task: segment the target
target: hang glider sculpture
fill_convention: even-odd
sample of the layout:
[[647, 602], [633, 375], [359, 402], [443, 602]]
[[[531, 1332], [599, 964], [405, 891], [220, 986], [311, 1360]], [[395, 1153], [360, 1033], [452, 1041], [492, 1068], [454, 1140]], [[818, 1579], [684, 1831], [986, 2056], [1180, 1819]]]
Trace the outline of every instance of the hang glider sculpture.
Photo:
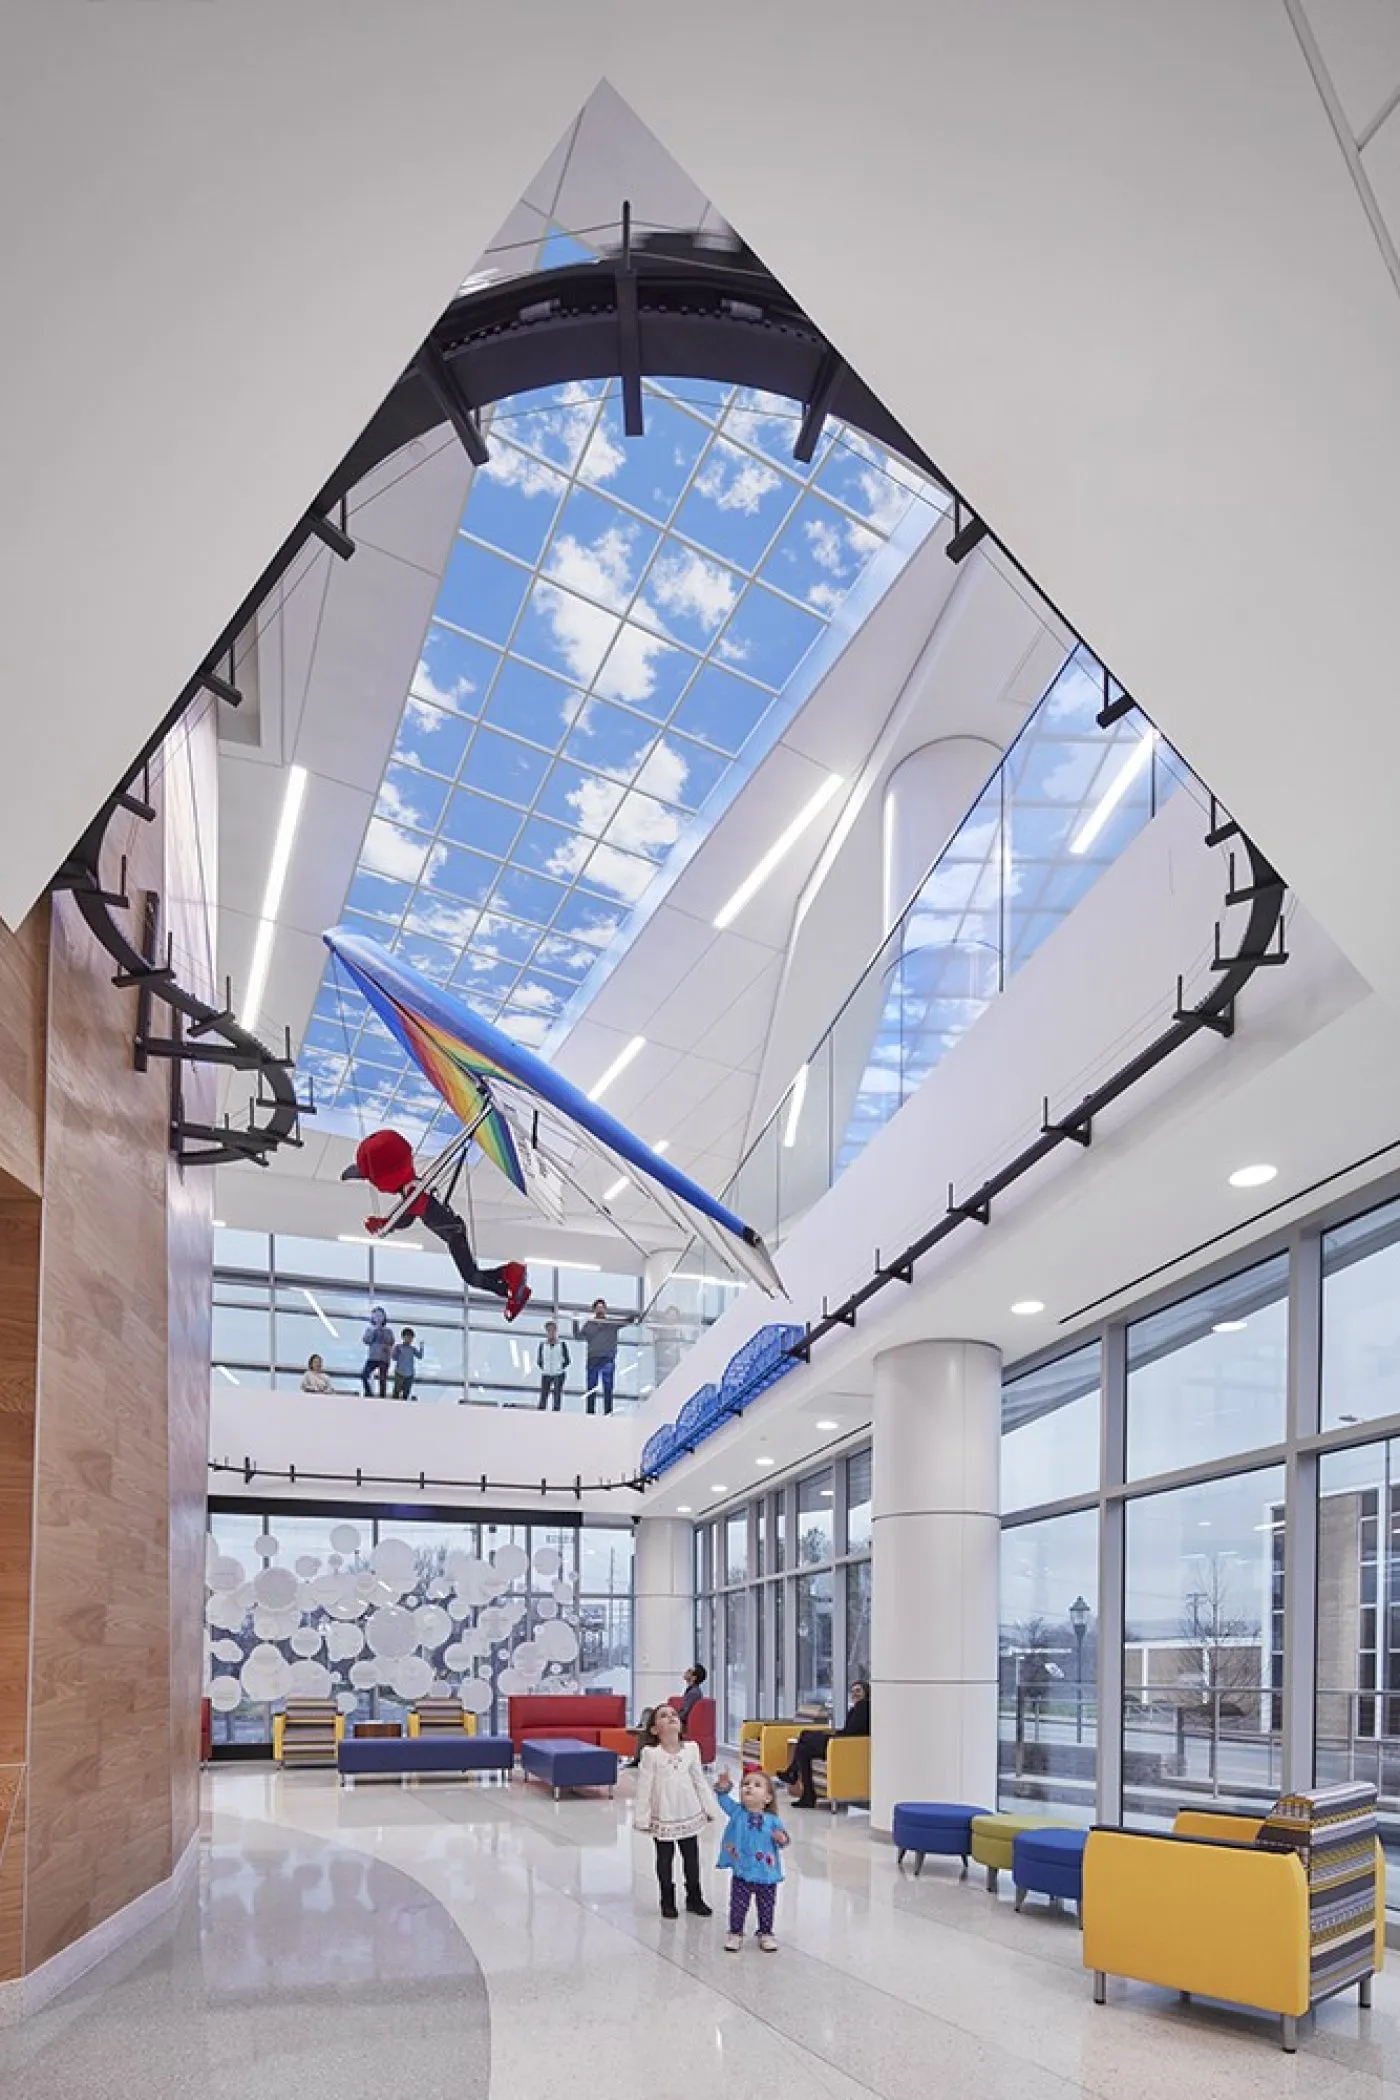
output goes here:
[[[439, 1187], [473, 1145], [547, 1218], [560, 1223], [567, 1195], [572, 1192], [642, 1252], [646, 1251], [603, 1199], [586, 1186], [584, 1168], [593, 1159], [627, 1175], [670, 1224], [701, 1240], [731, 1273], [744, 1276], [771, 1297], [787, 1293], [760, 1234], [530, 1051], [376, 942], [343, 927], [323, 935], [328, 949], [463, 1126], [445, 1148], [421, 1170], [411, 1194]], [[386, 1229], [407, 1211], [411, 1193], [406, 1190]]]

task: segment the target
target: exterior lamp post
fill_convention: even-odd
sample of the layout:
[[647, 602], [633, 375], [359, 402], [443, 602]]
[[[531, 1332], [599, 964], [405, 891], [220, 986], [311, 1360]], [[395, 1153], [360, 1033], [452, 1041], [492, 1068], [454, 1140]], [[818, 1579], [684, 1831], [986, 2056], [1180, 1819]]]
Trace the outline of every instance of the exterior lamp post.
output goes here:
[[1083, 1744], [1083, 1704], [1082, 1699], [1084, 1642], [1091, 1613], [1091, 1608], [1082, 1595], [1077, 1595], [1068, 1612], [1076, 1643], [1076, 1744]]

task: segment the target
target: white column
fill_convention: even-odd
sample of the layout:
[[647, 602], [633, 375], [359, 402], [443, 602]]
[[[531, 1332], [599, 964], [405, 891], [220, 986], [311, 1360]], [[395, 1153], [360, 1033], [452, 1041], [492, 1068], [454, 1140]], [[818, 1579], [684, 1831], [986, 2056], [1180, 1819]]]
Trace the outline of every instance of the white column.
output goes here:
[[914, 751], [893, 770], [885, 786], [883, 804], [883, 924], [888, 932], [910, 901], [917, 888], [976, 801], [1001, 756], [1001, 748], [992, 740], [971, 736], [956, 736], [930, 742]]
[[946, 1800], [995, 1807], [1001, 1352], [990, 1344], [928, 1340], [885, 1351], [874, 1359], [872, 1600], [872, 1828], [888, 1834], [894, 1803], [903, 1800]]
[[637, 1527], [634, 1572], [634, 1694], [637, 1712], [683, 1690], [683, 1672], [694, 1662], [693, 1539], [691, 1524], [681, 1519], [642, 1518]]

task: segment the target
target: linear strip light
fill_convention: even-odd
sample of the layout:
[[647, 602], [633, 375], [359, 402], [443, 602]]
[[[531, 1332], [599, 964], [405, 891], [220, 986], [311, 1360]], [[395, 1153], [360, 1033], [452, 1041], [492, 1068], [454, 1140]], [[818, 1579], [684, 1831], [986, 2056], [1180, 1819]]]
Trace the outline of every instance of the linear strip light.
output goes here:
[[255, 1033], [260, 1017], [285, 882], [303, 804], [308, 776], [305, 768], [294, 764], [289, 768], [282, 807], [269, 868], [241, 1018], [243, 1027]]
[[595, 1103], [601, 1100], [603, 1096], [646, 1046], [647, 1039], [641, 1035], [635, 1035], [606, 1069], [589, 1093], [588, 1098]]
[[214, 1367], [227, 1382], [237, 1387], [242, 1382], [223, 1364], [216, 1364]]
[[776, 869], [844, 784], [843, 776], [832, 772], [730, 897], [712, 922], [717, 931], [728, 928], [767, 882]]
[[340, 1340], [339, 1331], [331, 1322], [314, 1294], [309, 1288], [301, 1287], [301, 1293], [311, 1308], [333, 1339]]
[[[603, 1194], [603, 1201], [610, 1203], [620, 1196], [627, 1187], [631, 1185], [631, 1177], [623, 1174]], [[659, 1156], [664, 1155], [669, 1149], [669, 1140], [662, 1139], [656, 1142], [650, 1149]]]
[[1157, 744], [1157, 732], [1150, 727], [1131, 752], [1070, 845], [1069, 851], [1076, 856], [1086, 853], [1095, 842], [1111, 816], [1150, 761]]
[[784, 1149], [793, 1149], [796, 1142], [799, 1124], [807, 1089], [809, 1066], [804, 1061], [793, 1083], [789, 1109], [783, 1139]]

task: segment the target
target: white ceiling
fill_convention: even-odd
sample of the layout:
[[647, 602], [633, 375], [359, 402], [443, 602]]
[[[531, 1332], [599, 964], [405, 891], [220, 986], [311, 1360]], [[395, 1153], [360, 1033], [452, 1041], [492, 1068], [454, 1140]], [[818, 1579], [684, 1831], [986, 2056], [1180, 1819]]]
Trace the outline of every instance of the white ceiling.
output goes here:
[[[1400, 17], [1364, 0], [1222, 8], [1213, 0], [1106, 10], [1094, 0], [990, 0], [983, 8], [868, 0], [860, 72], [834, 62], [850, 20], [828, 0], [713, 1], [703, 24], [627, 0], [482, 12], [439, 0], [347, 13], [342, 0], [176, 10], [111, 0], [100, 9], [12, 11], [0, 26], [0, 64], [23, 88], [0, 131], [0, 179], [12, 201], [0, 252], [13, 320], [0, 349], [0, 493], [7, 725], [0, 911], [18, 920], [285, 532], [604, 74], [978, 507], [1198, 770], [1254, 831], [1342, 950], [1392, 999], [1400, 989], [1400, 863], [1391, 846], [1400, 716], [1393, 703], [1400, 537], [1400, 114], [1389, 112], [1400, 77]], [[1272, 1111], [1292, 1116], [1311, 1163], [1344, 1157], [1369, 1106], [1322, 1061], [1280, 1061]], [[1079, 1181], [1103, 1200], [1077, 1215], [1074, 1258], [1106, 1280], [1118, 1262], [1125, 1191], [1102, 1190], [1092, 1160]], [[210, 110], [231, 110], [256, 151], [210, 151]], [[1155, 1136], [1154, 1169], [1170, 1189], [1187, 1164]]]

